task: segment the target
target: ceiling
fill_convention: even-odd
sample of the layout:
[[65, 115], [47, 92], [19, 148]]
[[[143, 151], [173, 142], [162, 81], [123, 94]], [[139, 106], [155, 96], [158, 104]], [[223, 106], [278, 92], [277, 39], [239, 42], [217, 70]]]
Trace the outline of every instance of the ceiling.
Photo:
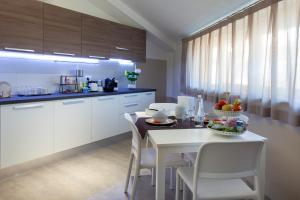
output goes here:
[[120, 0], [122, 1], [154, 25], [163, 32], [173, 39], [177, 40], [189, 35], [197, 30], [202, 27], [240, 8], [248, 3], [253, 2], [253, 0]]
[[164, 45], [170, 49], [174, 49], [177, 41], [184, 37], [188, 36], [202, 28], [227, 15], [247, 5], [258, 0], [41, 0], [41, 1], [91, 15], [127, 25], [145, 29], [147, 30], [148, 34], [161, 41]]

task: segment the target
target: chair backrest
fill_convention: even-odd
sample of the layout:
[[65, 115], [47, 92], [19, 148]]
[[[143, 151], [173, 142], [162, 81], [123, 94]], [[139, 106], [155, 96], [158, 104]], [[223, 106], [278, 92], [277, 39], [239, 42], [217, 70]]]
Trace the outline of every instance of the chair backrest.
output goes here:
[[258, 141], [256, 142], [233, 142], [207, 143], [201, 146], [198, 153], [195, 164], [195, 168], [194, 181], [195, 181], [199, 178], [217, 178], [226, 179], [241, 178], [251, 176], [256, 176], [259, 165], [261, 154], [262, 152], [263, 142]]
[[178, 105], [181, 105], [185, 107], [186, 112], [188, 112], [190, 110], [196, 110], [196, 101], [195, 97], [189, 96], [179, 96], [178, 95], [177, 100]]
[[151, 109], [155, 109], [161, 111], [163, 110], [167, 113], [165, 114], [171, 115], [175, 113], [175, 111], [177, 104], [175, 103], [153, 103], [149, 105], [150, 110]]
[[129, 113], [125, 113], [124, 116], [125, 118], [128, 122], [132, 132], [132, 152], [135, 156], [138, 161], [140, 160], [141, 152], [141, 136], [131, 116]]

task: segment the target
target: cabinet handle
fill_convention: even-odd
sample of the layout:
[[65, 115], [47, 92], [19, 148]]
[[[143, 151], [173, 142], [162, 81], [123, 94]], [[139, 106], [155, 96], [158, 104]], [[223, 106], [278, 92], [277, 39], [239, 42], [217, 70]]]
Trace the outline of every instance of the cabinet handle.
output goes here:
[[84, 103], [84, 100], [82, 99], [78, 100], [73, 100], [63, 101], [63, 104], [66, 105], [75, 104]]
[[125, 107], [131, 107], [138, 106], [138, 103], [135, 103], [131, 104], [126, 104]]
[[120, 47], [116, 46], [115, 49], [123, 51], [129, 51], [129, 49], [128, 48]]
[[103, 56], [91, 56], [93, 55], [87, 57], [92, 58], [100, 59], [107, 60], [107, 58]]
[[16, 48], [4, 47], [4, 50], [14, 51], [23, 52], [35, 52], [35, 50], [29, 49]]
[[126, 98], [135, 97], [139, 96], [135, 94], [136, 95], [129, 95], [123, 96]]
[[108, 98], [98, 98], [99, 101], [103, 101], [116, 99], [114, 97], [110, 97]]
[[44, 104], [28, 104], [30, 105], [26, 105], [14, 106], [13, 109], [18, 110], [29, 109], [36, 108], [40, 108], [44, 106]]
[[57, 52], [53, 52], [53, 54], [57, 55], [70, 56], [75, 56], [75, 54], [73, 53], [69, 53]]
[[146, 95], [152, 95], [152, 93], [146, 93]]

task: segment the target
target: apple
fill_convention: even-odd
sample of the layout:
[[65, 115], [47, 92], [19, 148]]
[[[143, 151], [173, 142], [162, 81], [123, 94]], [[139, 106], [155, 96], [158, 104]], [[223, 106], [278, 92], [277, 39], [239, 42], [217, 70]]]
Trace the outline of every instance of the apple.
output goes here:
[[218, 103], [216, 104], [215, 104], [214, 108], [217, 110], [221, 110], [222, 109], [222, 105], [221, 107], [219, 103]]
[[225, 104], [227, 105], [223, 105], [222, 108], [223, 111], [232, 111], [233, 105], [231, 104]]
[[242, 109], [242, 107], [240, 105], [236, 104], [234, 105], [233, 106], [233, 111], [241, 111]]
[[222, 107], [227, 104], [227, 101], [224, 99], [222, 99], [217, 103]]
[[241, 105], [241, 100], [238, 98], [236, 98], [233, 103], [233, 105]]

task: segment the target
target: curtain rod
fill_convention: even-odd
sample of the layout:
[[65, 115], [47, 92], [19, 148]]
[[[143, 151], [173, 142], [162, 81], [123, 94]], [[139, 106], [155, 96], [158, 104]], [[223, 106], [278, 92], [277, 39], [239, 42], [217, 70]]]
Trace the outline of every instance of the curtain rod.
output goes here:
[[214, 23], [203, 28], [198, 31], [190, 36], [187, 37], [182, 39], [182, 41], [188, 41], [194, 39], [203, 35], [218, 28], [220, 25], [225, 24], [223, 25], [230, 23], [230, 21], [236, 20], [248, 14], [254, 13], [255, 12], [259, 10], [267, 7], [282, 0], [259, 0], [255, 2], [238, 10]]

